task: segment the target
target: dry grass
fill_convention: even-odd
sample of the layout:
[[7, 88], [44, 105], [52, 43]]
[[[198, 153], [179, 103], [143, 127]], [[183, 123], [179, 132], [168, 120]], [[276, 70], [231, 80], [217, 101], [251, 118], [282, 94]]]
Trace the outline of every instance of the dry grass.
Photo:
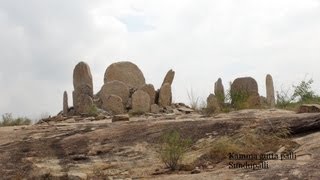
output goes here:
[[286, 138], [290, 135], [288, 128], [281, 128], [272, 132], [264, 132], [260, 129], [253, 129], [246, 127], [248, 128], [242, 128], [239, 132], [232, 136], [223, 136], [215, 140], [211, 145], [210, 150], [195, 161], [195, 166], [200, 166], [204, 164], [216, 164], [228, 160], [229, 153], [242, 154], [264, 154], [268, 152], [276, 152], [279, 148], [284, 146], [288, 152], [289, 151], [297, 147], [296, 143]]

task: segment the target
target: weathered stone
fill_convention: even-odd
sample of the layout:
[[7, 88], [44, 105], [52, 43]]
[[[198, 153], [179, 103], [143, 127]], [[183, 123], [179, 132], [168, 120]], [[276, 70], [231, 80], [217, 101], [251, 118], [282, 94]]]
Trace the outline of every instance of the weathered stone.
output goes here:
[[117, 115], [113, 116], [112, 121], [112, 122], [123, 121], [129, 121], [129, 119], [130, 119], [128, 114], [119, 114], [121, 115]]
[[175, 73], [171, 68], [167, 73], [163, 81], [162, 86], [166, 83], [170, 84], [171, 86], [174, 79]]
[[169, 83], [165, 83], [160, 89], [159, 94], [159, 105], [163, 107], [170, 106], [172, 102], [172, 98], [171, 85]]
[[268, 74], [266, 77], [266, 91], [267, 103], [270, 107], [274, 107], [275, 105], [275, 94], [274, 89], [273, 80], [272, 76]]
[[73, 85], [75, 90], [80, 88], [81, 89], [83, 90], [84, 87], [88, 87], [84, 90], [86, 91], [81, 91], [81, 93], [86, 94], [92, 97], [93, 97], [93, 84], [92, 77], [91, 73], [90, 68], [85, 62], [79, 62], [75, 67], [73, 73]]
[[258, 92], [258, 85], [255, 79], [254, 79], [250, 77], [242, 77], [244, 78], [239, 78], [235, 79], [231, 86], [231, 91], [232, 105], [237, 105], [241, 104], [245, 108], [255, 107], [260, 106], [260, 96]]
[[73, 83], [74, 87], [73, 96], [73, 103], [74, 109], [77, 114], [81, 114], [86, 113], [93, 104], [93, 85], [91, 72], [89, 67], [86, 63], [82, 62], [79, 62], [75, 67], [73, 73]]
[[194, 112], [194, 110], [190, 108], [184, 107], [180, 107], [176, 110], [178, 110], [187, 114]]
[[116, 81], [112, 81], [108, 82], [102, 86], [100, 93], [100, 98], [102, 99], [109, 96], [110, 95], [115, 95], [119, 96], [122, 100], [123, 104], [126, 105], [129, 97], [129, 87], [124, 83], [120, 81], [114, 80]]
[[103, 104], [102, 105], [102, 109], [108, 111], [112, 112], [114, 114], [120, 114], [124, 113], [124, 107], [121, 97], [120, 97], [116, 95], [108, 95], [110, 96], [103, 97], [102, 100]]
[[86, 94], [83, 94], [79, 91], [75, 90], [74, 92], [73, 90], [73, 99], [75, 112], [78, 114], [83, 114], [87, 113], [89, 109], [93, 106], [93, 102], [92, 97]]
[[152, 104], [150, 110], [151, 108], [151, 113], [157, 114], [160, 113], [160, 109], [159, 105], [156, 104]]
[[303, 104], [299, 107], [298, 112], [299, 113], [319, 113], [320, 111], [320, 105], [318, 104]]
[[68, 108], [69, 110], [68, 103], [68, 96], [66, 91], [64, 91], [63, 98], [63, 115], [66, 116], [68, 115]]
[[150, 110], [150, 99], [149, 95], [145, 92], [141, 90], [137, 90], [132, 96], [132, 111], [135, 112], [143, 113], [151, 111]]
[[206, 109], [209, 114], [213, 113], [218, 112], [221, 110], [217, 97], [213, 94], [210, 94], [207, 99], [207, 107]]
[[214, 87], [214, 93], [218, 100], [221, 105], [224, 104], [225, 96], [224, 90], [224, 86], [223, 86], [221, 78], [220, 78], [215, 82]]
[[149, 95], [150, 99], [150, 105], [155, 103], [156, 93], [154, 86], [151, 84], [147, 84], [145, 85], [140, 89], [145, 92]]
[[139, 68], [138, 67], [138, 66], [130, 62], [124, 61], [123, 62], [119, 62], [111, 64], [106, 70], [105, 73], [104, 78], [104, 82], [105, 84], [111, 81], [117, 80], [123, 82], [130, 87], [134, 87], [137, 88], [142, 87], [145, 83], [145, 79], [143, 74]]

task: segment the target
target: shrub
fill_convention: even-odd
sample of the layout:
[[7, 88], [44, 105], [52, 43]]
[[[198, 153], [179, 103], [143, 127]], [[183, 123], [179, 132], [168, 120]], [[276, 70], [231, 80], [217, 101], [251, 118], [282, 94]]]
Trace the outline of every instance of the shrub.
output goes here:
[[197, 110], [199, 110], [199, 100], [200, 98], [195, 96], [195, 95], [192, 88], [191, 89], [190, 91], [187, 91], [188, 99], [189, 99], [189, 103], [192, 109]]
[[182, 139], [177, 131], [170, 131], [169, 133], [165, 133], [162, 137], [162, 142], [160, 152], [160, 157], [162, 161], [166, 166], [166, 167], [171, 169], [172, 170], [176, 170], [179, 164], [178, 164], [187, 150], [191, 143], [191, 139]]
[[311, 89], [311, 85], [313, 82], [312, 78], [307, 81], [303, 80], [304, 81], [301, 81], [299, 85], [295, 86], [294, 84], [293, 88], [294, 86], [294, 92], [292, 96], [293, 99], [297, 99], [299, 101], [297, 102], [306, 103], [317, 101], [318, 97], [316, 96], [314, 91]]
[[10, 113], [4, 113], [6, 114], [2, 115], [2, 121], [0, 122], [0, 126], [13, 126], [26, 125], [30, 125], [32, 121], [28, 118], [27, 117], [23, 117], [13, 118], [12, 114]]
[[97, 109], [96, 104], [95, 106], [94, 104], [90, 106], [87, 111], [88, 115], [91, 116], [95, 117], [99, 115], [98, 108]]

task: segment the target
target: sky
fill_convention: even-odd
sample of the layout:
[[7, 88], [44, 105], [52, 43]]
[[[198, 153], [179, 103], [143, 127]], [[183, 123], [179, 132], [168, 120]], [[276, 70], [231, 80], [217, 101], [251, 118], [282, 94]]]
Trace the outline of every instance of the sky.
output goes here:
[[74, 66], [81, 61], [88, 63], [92, 72], [95, 94], [102, 87], [105, 69], [111, 64], [120, 61], [130, 61], [138, 65], [144, 74], [146, 81], [159, 88], [167, 71], [172, 68], [176, 73], [172, 88], [174, 102], [189, 103], [188, 92], [191, 92], [202, 101], [213, 91], [214, 82], [221, 76], [225, 89], [229, 89], [229, 83], [238, 77], [252, 76], [258, 82], [260, 95], [265, 95], [265, 76], [270, 73], [273, 77], [276, 91], [287, 90], [302, 80], [312, 78], [314, 81], [313, 88], [318, 93], [320, 88], [320, 73], [319, 69], [320, 51], [320, 0], [173, 0], [49, 0], [0, 0], [0, 114], [11, 113], [16, 116], [27, 116], [35, 119], [47, 114], [56, 115], [62, 108], [62, 97], [65, 90], [69, 93], [69, 105], [72, 105], [72, 76]]

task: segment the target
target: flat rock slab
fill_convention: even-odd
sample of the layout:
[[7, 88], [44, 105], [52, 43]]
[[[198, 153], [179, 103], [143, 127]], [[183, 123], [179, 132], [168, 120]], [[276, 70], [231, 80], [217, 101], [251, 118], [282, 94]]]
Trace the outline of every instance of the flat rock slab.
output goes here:
[[124, 114], [120, 115], [117, 115], [113, 116], [112, 121], [112, 122], [125, 121], [129, 121], [129, 119], [130, 119], [128, 114]]

